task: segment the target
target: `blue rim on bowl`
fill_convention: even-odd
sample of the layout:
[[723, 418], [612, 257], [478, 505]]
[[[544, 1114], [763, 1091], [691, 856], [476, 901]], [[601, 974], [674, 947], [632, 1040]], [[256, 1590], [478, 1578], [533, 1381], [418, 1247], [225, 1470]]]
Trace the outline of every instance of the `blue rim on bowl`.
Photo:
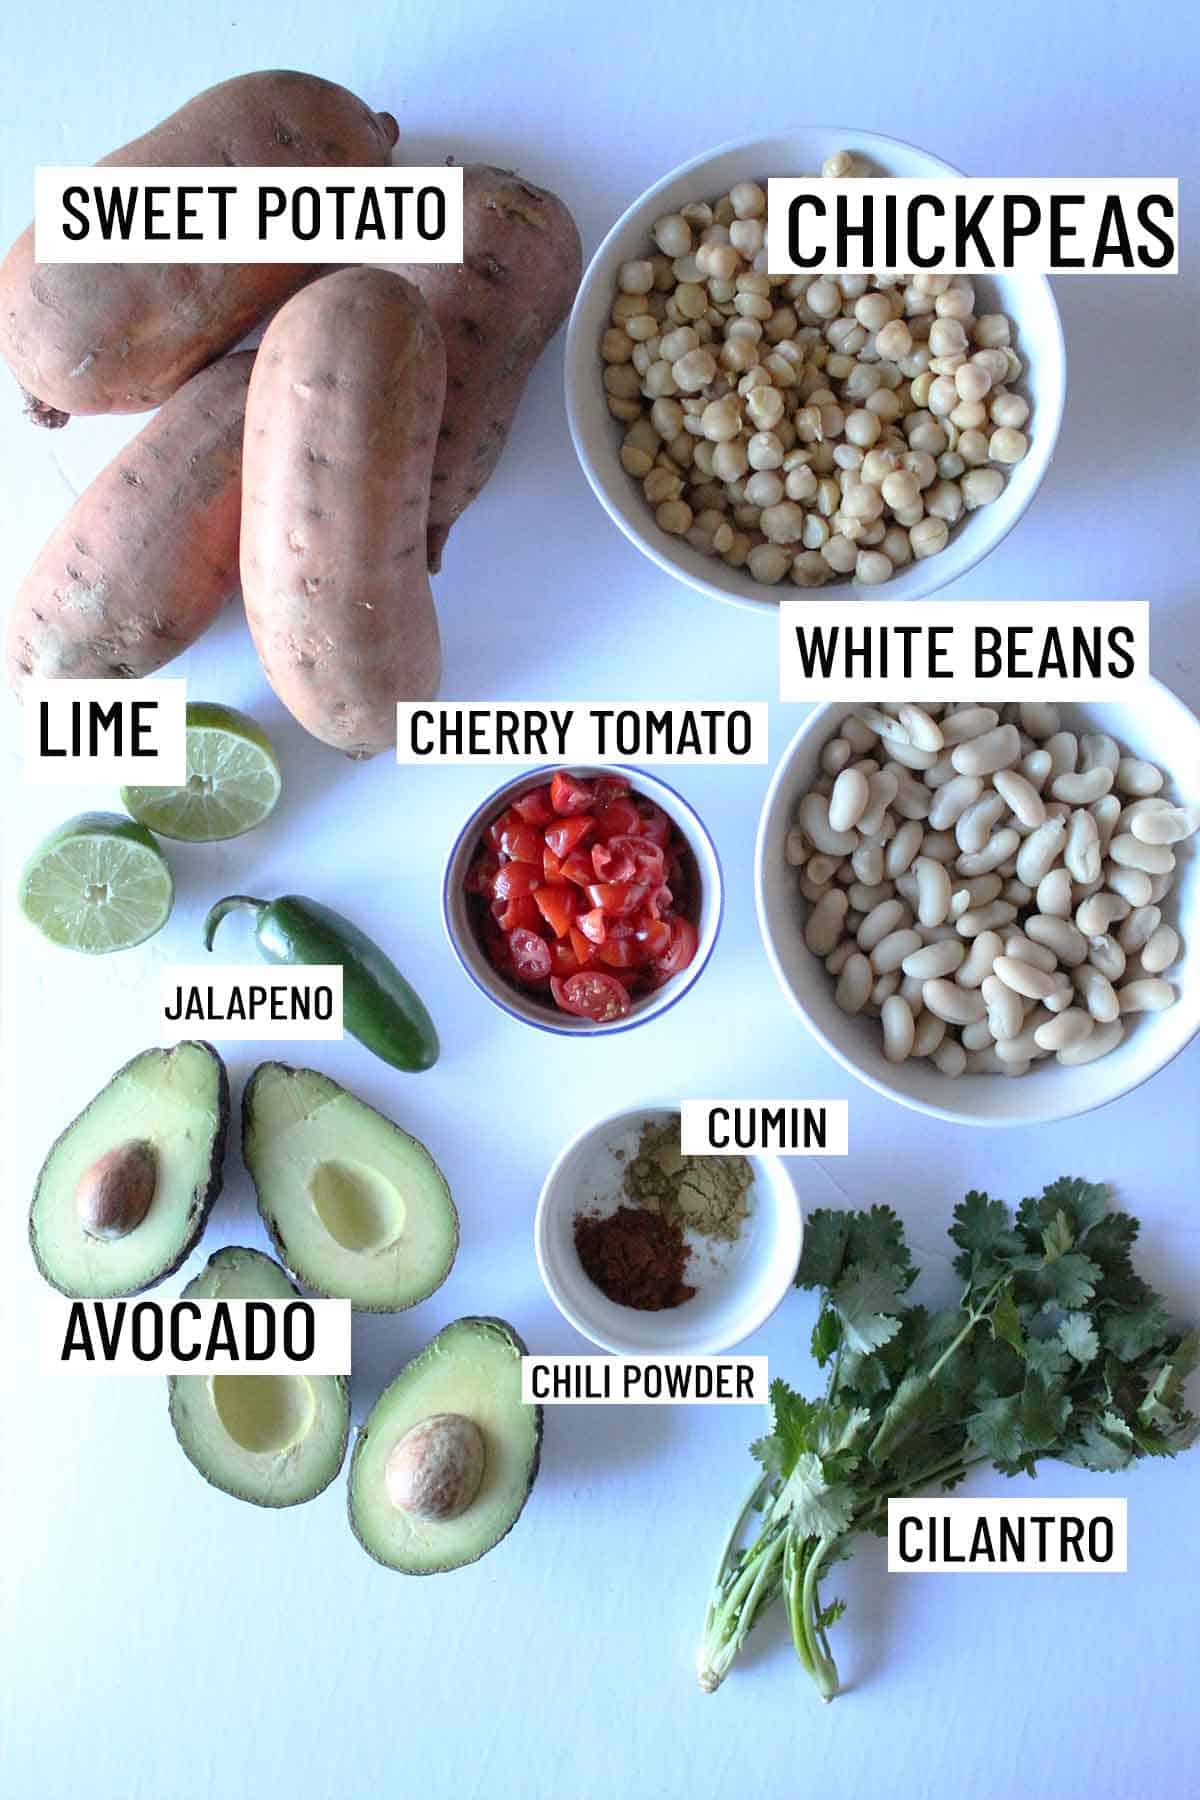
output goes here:
[[[707, 595], [750, 612], [775, 614], [780, 598], [804, 598], [810, 591], [822, 597], [925, 598], [969, 572], [1004, 540], [1028, 509], [1049, 466], [1061, 426], [1066, 392], [1066, 350], [1061, 320], [1049, 280], [1043, 276], [980, 277], [1006, 293], [1006, 284], [1034, 299], [1026, 310], [1008, 301], [1018, 332], [1018, 347], [1029, 360], [1029, 316], [1037, 312], [1038, 366], [1029, 387], [1034, 408], [1028, 456], [1013, 469], [1005, 496], [968, 516], [942, 552], [902, 569], [885, 585], [867, 590], [848, 580], [831, 581], [818, 591], [759, 586], [748, 576], [658, 530], [639, 488], [619, 463], [620, 430], [608, 411], [600, 376], [599, 340], [608, 318], [617, 261], [635, 252], [659, 213], [702, 195], [694, 183], [707, 169], [716, 188], [740, 177], [790, 171], [788, 161], [817, 162], [834, 149], [848, 147], [882, 163], [891, 158], [890, 174], [955, 178], [963, 171], [904, 140], [858, 129], [813, 124], [791, 134], [733, 140], [695, 156], [668, 173], [625, 208], [588, 262], [570, 317], [565, 348], [565, 401], [571, 438], [584, 475], [607, 514], [631, 543], [668, 575]], [[725, 177], [714, 170], [729, 158], [737, 162], [737, 171]]]
[[[545, 765], [528, 770], [495, 788], [475, 809], [455, 837], [446, 861], [442, 899], [443, 925], [452, 950], [473, 985], [506, 1014], [521, 1023], [557, 1036], [592, 1038], [625, 1032], [666, 1014], [694, 986], [711, 958], [724, 916], [724, 883], [720, 860], [711, 834], [687, 800], [667, 783], [632, 765]], [[464, 897], [463, 878], [481, 832], [511, 798], [543, 783], [561, 770], [586, 780], [609, 774], [626, 777], [636, 793], [659, 804], [687, 842], [700, 876], [699, 943], [691, 965], [650, 997], [634, 1003], [628, 1015], [607, 1024], [561, 1013], [531, 996], [526, 998], [491, 966], [472, 929]]]

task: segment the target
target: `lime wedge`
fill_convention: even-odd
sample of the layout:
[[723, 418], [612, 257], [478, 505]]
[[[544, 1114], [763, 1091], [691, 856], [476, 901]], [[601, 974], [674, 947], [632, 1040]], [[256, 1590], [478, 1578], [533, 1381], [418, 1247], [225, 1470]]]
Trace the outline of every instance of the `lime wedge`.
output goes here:
[[25, 917], [52, 943], [90, 954], [101, 954], [132, 947], [158, 932], [170, 915], [174, 894], [172, 874], [160, 849], [144, 827], [117, 813], [84, 813], [67, 822], [42, 843], [25, 864], [17, 897]]
[[273, 810], [281, 790], [281, 773], [270, 741], [254, 720], [236, 710], [214, 703], [194, 703], [187, 706], [187, 783], [176, 787], [136, 786], [121, 789], [122, 802], [135, 819], [162, 836], [188, 842], [209, 842], [235, 838], [262, 823]]

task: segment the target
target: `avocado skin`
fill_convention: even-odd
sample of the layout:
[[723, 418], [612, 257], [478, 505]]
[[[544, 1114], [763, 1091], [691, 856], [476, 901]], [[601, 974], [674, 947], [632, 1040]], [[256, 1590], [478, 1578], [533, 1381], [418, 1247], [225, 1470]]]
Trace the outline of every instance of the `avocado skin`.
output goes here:
[[[226, 1065], [213, 1045], [204, 1040], [187, 1040], [194, 1047], [204, 1050], [216, 1064], [218, 1076], [218, 1121], [210, 1155], [207, 1185], [195, 1190], [182, 1241], [176, 1258], [139, 1287], [129, 1290], [128, 1297], [148, 1290], [176, 1273], [190, 1255], [202, 1235], [223, 1185], [225, 1156], [230, 1118], [230, 1087]], [[46, 1167], [56, 1150], [87, 1115], [95, 1101], [144, 1055], [143, 1050], [118, 1068], [82, 1111], [63, 1128], [46, 1153], [35, 1186], [30, 1208], [28, 1235], [32, 1254], [39, 1272], [48, 1284], [71, 1299], [85, 1299], [91, 1297], [62, 1285], [47, 1268], [40, 1253], [34, 1226], [34, 1212]]]
[[[335, 1463], [327, 1480], [312, 1491], [286, 1500], [268, 1500], [250, 1496], [234, 1487], [217, 1480], [212, 1472], [193, 1457], [179, 1428], [175, 1405], [176, 1377], [168, 1378], [168, 1409], [171, 1426], [177, 1443], [190, 1464], [211, 1487], [243, 1502], [281, 1511], [286, 1506], [306, 1503], [324, 1491], [339, 1474], [344, 1463], [349, 1441], [350, 1415], [349, 1382], [343, 1375], [323, 1378], [336, 1383], [343, 1402], [343, 1427]], [[211, 1269], [245, 1256], [252, 1256], [266, 1262], [272, 1261], [260, 1251], [241, 1246], [226, 1246], [215, 1252], [208, 1260], [204, 1269], [184, 1288], [182, 1297], [186, 1297]], [[301, 1290], [280, 1267], [278, 1274], [298, 1297], [303, 1297]]]
[[[540, 1470], [544, 1428], [544, 1409], [540, 1404], [533, 1407], [535, 1422], [534, 1446], [527, 1477], [524, 1496], [510, 1523], [496, 1540], [473, 1557], [444, 1568], [433, 1568], [422, 1570], [400, 1570], [377, 1555], [357, 1529], [350, 1500], [355, 1467], [369, 1435], [366, 1423], [358, 1430], [352, 1454], [347, 1482], [347, 1507], [349, 1524], [356, 1541], [372, 1559], [391, 1572], [420, 1577], [452, 1572], [456, 1569], [469, 1567], [496, 1548], [511, 1532], [521, 1517]], [[527, 1345], [513, 1326], [503, 1319], [488, 1315], [467, 1315], [451, 1324], [485, 1327], [503, 1334], [520, 1356], [528, 1354]], [[426, 1345], [416, 1355], [421, 1356], [431, 1345]], [[437, 1342], [438, 1332], [430, 1344]]]
[[[260, 1076], [281, 1073], [294, 1079], [314, 1075], [349, 1094], [362, 1109], [380, 1120], [391, 1129], [411, 1138], [394, 1120], [333, 1079], [307, 1067], [271, 1060], [257, 1065], [243, 1088], [241, 1111], [241, 1146], [243, 1163], [254, 1188], [260, 1218], [281, 1263], [287, 1268], [291, 1268], [287, 1246], [266, 1208], [247, 1147], [252, 1118], [255, 1090]], [[385, 1315], [408, 1310], [426, 1300], [443, 1285], [449, 1273], [402, 1308], [366, 1305], [360, 1300], [353, 1301], [352, 1312]], [[460, 1247], [461, 1237], [459, 1215], [449, 1185], [438, 1166], [433, 1164], [442, 1180], [454, 1228], [452, 1266]], [[304, 1286], [314, 1294], [324, 1298], [342, 1298], [305, 1274]], [[434, 1160], [422, 1142], [420, 1147], [430, 1161]]]

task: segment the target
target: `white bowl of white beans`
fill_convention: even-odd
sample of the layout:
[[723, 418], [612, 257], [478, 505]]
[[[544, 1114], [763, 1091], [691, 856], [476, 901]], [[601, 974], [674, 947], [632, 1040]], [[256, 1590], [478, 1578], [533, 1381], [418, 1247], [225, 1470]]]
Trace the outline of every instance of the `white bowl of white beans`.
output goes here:
[[969, 1125], [1027, 1124], [1072, 1117], [1116, 1099], [1158, 1072], [1200, 1028], [1200, 720], [1158, 682], [1143, 702], [991, 707], [969, 703], [871, 707], [834, 704], [814, 708], [784, 753], [766, 796], [756, 844], [755, 875], [759, 928], [776, 978], [810, 1030], [844, 1067], [878, 1091], [919, 1111]]
[[771, 175], [834, 173], [930, 178], [959, 172], [899, 139], [816, 125], [777, 137], [734, 143], [690, 160], [647, 191], [617, 221], [591, 260], [573, 309], [566, 349], [566, 399], [572, 438], [587, 480], [614, 522], [658, 567], [713, 597], [762, 612], [808, 591], [917, 600], [961, 576], [998, 544], [1027, 509], [1050, 463], [1065, 400], [1066, 364], [1060, 319], [1048, 280], [1028, 275], [776, 278], [765, 271], [765, 182]]

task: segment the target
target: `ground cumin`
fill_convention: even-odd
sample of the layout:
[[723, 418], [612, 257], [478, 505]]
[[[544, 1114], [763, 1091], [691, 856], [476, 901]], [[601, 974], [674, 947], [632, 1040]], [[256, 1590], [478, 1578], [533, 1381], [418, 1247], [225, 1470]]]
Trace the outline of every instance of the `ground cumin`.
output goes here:
[[689, 1254], [679, 1224], [659, 1214], [623, 1204], [609, 1216], [585, 1213], [577, 1215], [574, 1224], [575, 1245], [584, 1271], [600, 1290], [615, 1303], [640, 1310], [661, 1310], [675, 1307], [692, 1298], [696, 1290], [682, 1279]]

